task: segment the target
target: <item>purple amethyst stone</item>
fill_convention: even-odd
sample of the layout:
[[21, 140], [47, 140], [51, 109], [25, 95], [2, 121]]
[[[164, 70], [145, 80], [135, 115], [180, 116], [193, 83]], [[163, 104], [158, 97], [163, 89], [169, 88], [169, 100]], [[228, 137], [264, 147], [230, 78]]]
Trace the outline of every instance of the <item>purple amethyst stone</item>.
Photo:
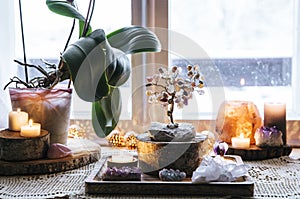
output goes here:
[[213, 147], [214, 151], [215, 154], [217, 155], [224, 156], [226, 153], [228, 149], [228, 144], [225, 142], [216, 142]]
[[254, 138], [255, 138], [256, 145], [260, 147], [275, 146], [283, 146], [282, 133], [276, 126], [271, 127], [263, 126], [256, 130]]
[[125, 166], [121, 168], [112, 167], [108, 167], [104, 172], [102, 176], [103, 180], [118, 180], [122, 181], [131, 180], [135, 181], [137, 180], [141, 180], [141, 169], [137, 167], [129, 167]]
[[179, 171], [181, 170], [165, 169], [165, 168], [159, 172], [159, 178], [163, 181], [181, 181], [186, 178], [186, 173], [184, 172]]

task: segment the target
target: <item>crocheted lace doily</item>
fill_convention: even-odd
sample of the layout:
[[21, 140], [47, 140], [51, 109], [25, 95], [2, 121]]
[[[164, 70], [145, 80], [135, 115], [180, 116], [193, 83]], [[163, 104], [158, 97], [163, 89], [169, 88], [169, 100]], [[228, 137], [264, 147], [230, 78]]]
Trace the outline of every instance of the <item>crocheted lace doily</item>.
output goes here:
[[[44, 175], [22, 176], [0, 176], [0, 198], [52, 198], [56, 197], [69, 198], [147, 198], [158, 198], [162, 199], [167, 198], [198, 198], [200, 197], [182, 196], [132, 196], [109, 196], [101, 197], [98, 195], [85, 195], [84, 181], [94, 168], [95, 163], [73, 170], [59, 173]], [[255, 182], [254, 193], [254, 198], [300, 198], [300, 160], [293, 159], [286, 157], [260, 161], [243, 162], [251, 166], [249, 174]]]

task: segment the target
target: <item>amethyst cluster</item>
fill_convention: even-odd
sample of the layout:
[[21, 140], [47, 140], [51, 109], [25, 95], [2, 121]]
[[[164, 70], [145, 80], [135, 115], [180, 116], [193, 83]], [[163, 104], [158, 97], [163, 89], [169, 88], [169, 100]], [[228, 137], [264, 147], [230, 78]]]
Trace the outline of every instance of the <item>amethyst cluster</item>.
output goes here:
[[275, 146], [279, 146], [283, 145], [282, 134], [282, 133], [276, 126], [270, 127], [262, 126], [256, 130], [254, 138], [255, 138], [256, 145], [260, 147]]
[[185, 177], [186, 179], [186, 173], [184, 172], [179, 171], [181, 170], [165, 169], [165, 168], [159, 172], [159, 178], [163, 181], [182, 181]]
[[141, 169], [137, 167], [129, 167], [125, 166], [120, 168], [112, 167], [108, 167], [105, 171], [102, 176], [103, 180], [114, 180], [127, 181], [125, 180], [132, 181], [137, 181], [141, 180]]

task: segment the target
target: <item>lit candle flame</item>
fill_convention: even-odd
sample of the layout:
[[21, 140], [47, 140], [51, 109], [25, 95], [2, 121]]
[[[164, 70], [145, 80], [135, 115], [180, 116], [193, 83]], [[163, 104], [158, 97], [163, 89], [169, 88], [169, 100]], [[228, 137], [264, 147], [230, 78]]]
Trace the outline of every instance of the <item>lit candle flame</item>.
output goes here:
[[241, 78], [240, 83], [241, 86], [244, 86], [245, 84], [245, 79], [243, 78]]
[[21, 109], [19, 108], [17, 108], [17, 112], [20, 113], [21, 111]]
[[29, 126], [32, 127], [33, 125], [33, 120], [31, 118], [29, 121]]
[[240, 137], [239, 135], [240, 138], [244, 138], [244, 133], [240, 133]]

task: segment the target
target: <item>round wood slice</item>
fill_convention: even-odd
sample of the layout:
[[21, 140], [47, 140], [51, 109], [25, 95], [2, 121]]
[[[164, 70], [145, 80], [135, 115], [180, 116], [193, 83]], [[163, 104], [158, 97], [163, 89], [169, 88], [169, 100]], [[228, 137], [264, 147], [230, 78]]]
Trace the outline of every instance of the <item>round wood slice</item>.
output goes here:
[[287, 156], [291, 153], [292, 149], [292, 147], [286, 145], [278, 147], [263, 147], [265, 148], [254, 146], [256, 145], [251, 145], [249, 149], [240, 149], [234, 148], [231, 146], [229, 146], [229, 148], [226, 154], [229, 155], [239, 155], [244, 160], [262, 160], [266, 159], [277, 158], [283, 156]]
[[1, 160], [10, 161], [19, 161], [32, 160], [44, 158], [46, 157], [47, 152], [49, 145], [49, 140], [50, 140], [48, 131], [44, 130], [41, 130], [41, 132], [40, 136], [34, 137], [24, 137], [20, 136], [20, 132], [11, 131], [7, 130], [4, 130], [0, 131], [0, 158]]
[[100, 159], [101, 148], [100, 145], [88, 140], [82, 139], [76, 139], [68, 138], [68, 142], [67, 146], [72, 150], [73, 154], [63, 158], [53, 159], [47, 159], [47, 158], [36, 160], [25, 161], [21, 161], [13, 162], [0, 160], [0, 175], [18, 175], [41, 174], [47, 174], [65, 171], [75, 169], [91, 163], [96, 161]]

